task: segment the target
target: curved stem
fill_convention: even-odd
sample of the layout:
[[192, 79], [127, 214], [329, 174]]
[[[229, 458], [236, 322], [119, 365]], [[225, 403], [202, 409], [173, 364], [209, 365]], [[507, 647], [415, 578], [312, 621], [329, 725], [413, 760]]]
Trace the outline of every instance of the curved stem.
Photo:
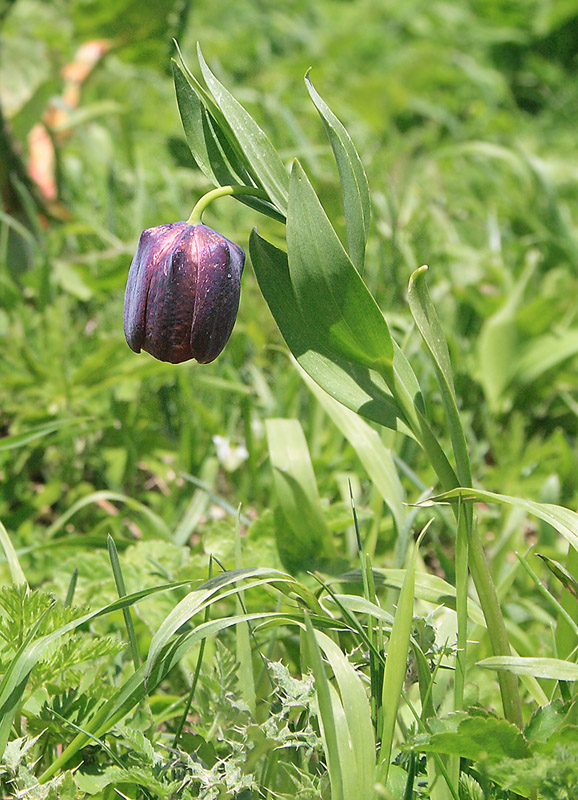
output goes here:
[[240, 195], [250, 195], [264, 199], [269, 199], [267, 193], [258, 187], [239, 185], [220, 186], [210, 191], [202, 197], [195, 205], [187, 223], [191, 225], [198, 225], [201, 221], [202, 215], [207, 207], [215, 200], [221, 197]]

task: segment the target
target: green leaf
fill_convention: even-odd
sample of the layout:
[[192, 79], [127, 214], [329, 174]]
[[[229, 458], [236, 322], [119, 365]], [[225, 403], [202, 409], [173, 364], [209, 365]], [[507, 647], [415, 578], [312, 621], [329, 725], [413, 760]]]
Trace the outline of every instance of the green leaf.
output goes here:
[[343, 358], [331, 354], [327, 343], [318, 333], [314, 326], [307, 325], [297, 302], [291, 281], [286, 253], [265, 240], [254, 230], [250, 239], [250, 253], [253, 266], [262, 292], [289, 348], [308, 375], [329, 394], [344, 405], [365, 417], [391, 429], [409, 432], [403, 421], [403, 414], [381, 377], [377, 373]]
[[[194, 616], [215, 600], [216, 596], [222, 597], [236, 594], [241, 590], [235, 585], [238, 581], [253, 578], [258, 579], [244, 586], [245, 589], [273, 581], [279, 582], [286, 581], [295, 584], [294, 580], [280, 571], [262, 568], [254, 568], [228, 571], [214, 577], [197, 587], [184, 598], [178, 604], [165, 619], [151, 640], [145, 670], [145, 680], [151, 675], [157, 665], [164, 647], [178, 630]], [[232, 585], [234, 587], [226, 591], [221, 591]]]
[[[246, 159], [238, 154], [230, 141], [233, 135], [228, 126], [223, 127], [217, 118], [211, 114], [211, 107], [207, 107], [206, 101], [200, 93], [200, 87], [192, 83], [191, 79], [177, 63], [173, 61], [173, 73], [178, 107], [187, 141], [195, 162], [208, 179], [217, 186], [232, 185], [253, 185], [251, 166]], [[236, 199], [257, 210], [280, 221], [286, 219], [271, 204], [262, 199], [245, 195], [236, 195]]]
[[336, 160], [341, 182], [350, 256], [353, 263], [358, 270], [362, 270], [369, 228], [370, 214], [370, 198], [368, 182], [363, 166], [356, 149], [346, 129], [317, 92], [307, 74], [305, 80], [309, 94], [323, 121]]
[[529, 754], [527, 743], [517, 727], [503, 719], [498, 719], [491, 717], [475, 717], [466, 718], [460, 722], [456, 731], [446, 731], [433, 734], [427, 744], [418, 746], [420, 750], [455, 755], [477, 761], [495, 761], [505, 757], [524, 758]]
[[505, 504], [520, 508], [546, 522], [558, 531], [574, 548], [578, 550], [578, 514], [566, 508], [554, 504], [537, 502], [515, 497], [477, 489], [460, 487], [437, 496], [430, 502], [450, 500], [457, 498], [468, 499], [481, 502]]
[[241, 183], [249, 178], [240, 161], [233, 166], [226, 157], [216, 136], [212, 120], [198, 93], [192, 85], [189, 79], [178, 64], [174, 60], [172, 64], [174, 81], [178, 107], [188, 145], [198, 166], [208, 179], [217, 185], [224, 185]]
[[562, 584], [573, 597], [578, 601], [578, 582], [574, 576], [562, 565], [559, 562], [539, 553], [535, 554], [542, 559], [548, 568]]
[[[306, 629], [304, 637], [305, 647], [304, 657], [305, 662], [310, 668], [314, 676], [321, 729], [331, 788], [331, 795], [333, 800], [346, 800], [345, 787], [345, 781], [351, 776], [353, 767], [352, 756], [344, 742], [340, 740], [346, 727], [344, 721], [338, 718], [343, 716], [343, 709], [339, 707], [339, 698], [331, 694], [331, 686], [326, 676], [318, 643], [310, 619], [306, 616]], [[343, 756], [344, 764], [340, 763]]]
[[341, 433], [345, 436], [354, 448], [369, 477], [380, 493], [391, 512], [395, 522], [398, 535], [402, 537], [406, 535], [407, 508], [405, 504], [405, 494], [390, 451], [384, 445], [377, 432], [362, 419], [324, 392], [302, 370], [302, 376], [308, 386]]
[[289, 271], [296, 298], [306, 325], [314, 332], [315, 338], [326, 340], [332, 354], [363, 366], [381, 371], [390, 370], [393, 357], [393, 345], [387, 324], [383, 315], [345, 251], [300, 164], [296, 161], [292, 168], [287, 223], [287, 239]]
[[423, 266], [411, 274], [408, 291], [408, 299], [411, 312], [433, 360], [445, 410], [456, 461], [458, 478], [462, 485], [468, 485], [472, 483], [468, 451], [464, 432], [457, 405], [450, 358], [444, 334], [435, 308], [431, 300], [425, 279], [428, 266]]
[[268, 194], [272, 202], [281, 214], [286, 214], [288, 195], [288, 177], [286, 169], [277, 152], [266, 135], [249, 114], [217, 79], [213, 74], [206, 63], [199, 46], [198, 57], [202, 73], [208, 88], [231, 129], [244, 155], [251, 166], [251, 170], [258, 183]]
[[386, 662], [382, 687], [382, 726], [381, 744], [378, 758], [381, 782], [385, 783], [387, 778], [399, 703], [405, 679], [412, 626], [415, 582], [415, 570], [417, 555], [417, 546], [413, 545], [413, 550], [408, 556], [408, 561], [388, 645]]
[[334, 673], [339, 690], [340, 702], [343, 707], [345, 726], [348, 736], [348, 747], [346, 753], [341, 756], [342, 771], [348, 766], [344, 756], [352, 753], [352, 768], [349, 775], [344, 775], [344, 797], [353, 800], [371, 800], [374, 796], [375, 772], [375, 739], [370, 708], [365, 689], [360, 677], [339, 647], [330, 637], [319, 631], [313, 631], [317, 641], [324, 653]]
[[[3, 436], [0, 440], [0, 452], [24, 446], [34, 441], [51, 433], [61, 429], [75, 426], [90, 419], [89, 417], [80, 417], [71, 419], [57, 420], [41, 424], [20, 433]], [[75, 434], [69, 432], [71, 436]]]
[[291, 571], [313, 569], [320, 565], [320, 561], [335, 556], [332, 535], [321, 511], [316, 481], [306, 440], [300, 422], [295, 419], [267, 419], [266, 429], [270, 458], [273, 469], [275, 488], [283, 518], [277, 526], [277, 542], [280, 555], [285, 566]]
[[539, 379], [549, 370], [560, 365], [565, 361], [578, 355], [578, 329], [570, 329], [560, 333], [549, 333], [537, 338], [526, 346], [518, 359], [515, 371], [515, 378], [524, 384], [529, 384]]
[[12, 542], [4, 525], [0, 521], [0, 545], [4, 552], [9, 568], [12, 580], [14, 584], [22, 584], [27, 585], [27, 581], [24, 573], [22, 569]]
[[578, 664], [554, 658], [496, 656], [487, 658], [477, 662], [478, 666], [489, 669], [508, 671], [518, 675], [528, 675], [536, 677], [561, 681], [578, 681]]
[[161, 538], [170, 539], [171, 535], [169, 529], [160, 517], [143, 504], [129, 496], [124, 494], [104, 490], [92, 493], [82, 498], [72, 505], [69, 509], [56, 519], [46, 531], [46, 537], [50, 538], [62, 528], [74, 514], [82, 508], [92, 503], [97, 503], [103, 500], [111, 500], [124, 503], [130, 508], [140, 512], [151, 524], [154, 528], [156, 532]]

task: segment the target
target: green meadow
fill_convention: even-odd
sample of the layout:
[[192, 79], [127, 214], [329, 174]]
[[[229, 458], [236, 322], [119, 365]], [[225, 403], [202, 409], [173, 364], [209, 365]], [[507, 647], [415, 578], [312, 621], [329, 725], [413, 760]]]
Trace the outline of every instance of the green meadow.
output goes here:
[[[197, 0], [0, 0], [0, 797], [33, 800], [418, 800], [572, 800], [578, 796], [578, 27], [577, 0]], [[128, 273], [142, 230], [187, 219], [208, 191], [233, 184], [204, 210], [202, 222], [246, 251], [237, 323], [222, 353], [212, 363], [168, 363], [129, 349], [123, 331], [123, 302]]]

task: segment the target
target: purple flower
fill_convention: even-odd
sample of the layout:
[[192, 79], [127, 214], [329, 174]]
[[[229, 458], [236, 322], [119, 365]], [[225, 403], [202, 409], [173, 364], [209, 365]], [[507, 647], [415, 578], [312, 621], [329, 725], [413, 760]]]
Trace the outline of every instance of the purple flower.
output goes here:
[[124, 304], [124, 331], [129, 348], [138, 353], [143, 349], [160, 360], [177, 364], [193, 358], [202, 363], [212, 362], [223, 349], [233, 329], [239, 305], [241, 277], [246, 256], [239, 246], [203, 224], [191, 225], [185, 222], [176, 222], [148, 229], [142, 233], [129, 271]]

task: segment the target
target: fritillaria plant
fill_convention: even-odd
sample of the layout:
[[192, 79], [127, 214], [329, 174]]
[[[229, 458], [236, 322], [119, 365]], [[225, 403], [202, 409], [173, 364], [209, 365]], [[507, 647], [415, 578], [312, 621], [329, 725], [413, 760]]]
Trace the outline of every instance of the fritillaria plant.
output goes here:
[[[202, 199], [188, 221], [169, 224], [143, 232], [132, 266], [126, 293], [125, 333], [132, 350], [144, 349], [163, 360], [178, 362], [192, 357], [207, 363], [220, 353], [230, 335], [237, 311], [244, 254], [237, 245], [199, 222], [203, 207], [218, 196], [231, 195], [255, 210], [286, 224], [286, 251], [274, 246], [253, 230], [248, 245], [259, 286], [292, 354], [315, 382], [337, 400], [370, 421], [413, 437], [425, 452], [437, 474], [440, 491], [460, 496], [453, 505], [456, 519], [456, 592], [458, 635], [454, 690], [455, 709], [463, 707], [467, 636], [467, 580], [471, 574], [483, 610], [494, 655], [509, 656], [510, 650], [503, 616], [474, 521], [471, 502], [455, 490], [472, 485], [467, 445], [458, 411], [449, 356], [443, 332], [425, 282], [427, 267], [418, 268], [409, 279], [409, 307], [433, 362], [440, 389], [453, 453], [447, 455], [430, 425], [420, 382], [406, 356], [391, 336], [386, 318], [362, 279], [370, 215], [370, 194], [364, 169], [349, 134], [306, 77], [306, 87], [326, 129], [340, 176], [348, 244], [344, 247], [301, 164], [295, 158], [289, 172], [266, 134], [209, 69], [199, 48], [198, 56], [202, 81], [196, 78], [181, 59], [173, 64], [177, 101], [186, 137], [194, 159], [214, 189]], [[506, 718], [520, 727], [522, 719], [516, 676], [508, 671], [497, 673]], [[389, 706], [379, 735], [382, 745], [379, 755], [380, 779], [386, 779], [398, 698], [384, 697]], [[384, 689], [392, 686], [386, 667]]]

